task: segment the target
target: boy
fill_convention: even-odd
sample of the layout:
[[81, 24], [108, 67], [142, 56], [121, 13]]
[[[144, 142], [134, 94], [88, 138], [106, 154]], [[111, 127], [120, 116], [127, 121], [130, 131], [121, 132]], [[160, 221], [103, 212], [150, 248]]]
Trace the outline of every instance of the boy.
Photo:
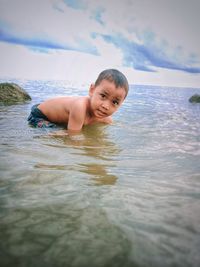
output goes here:
[[33, 105], [30, 116], [28, 118], [29, 124], [36, 127], [54, 127], [57, 125], [64, 125], [67, 129], [69, 133], [79, 132], [84, 125], [88, 125], [96, 122], [111, 123], [112, 121], [111, 115], [120, 107], [126, 97], [128, 93], [129, 87], [128, 82], [126, 78], [120, 71], [113, 69], [108, 69], [101, 72], [98, 77], [95, 83], [90, 86], [89, 91], [89, 96], [70, 96], [53, 98], [46, 101], [38, 105]]

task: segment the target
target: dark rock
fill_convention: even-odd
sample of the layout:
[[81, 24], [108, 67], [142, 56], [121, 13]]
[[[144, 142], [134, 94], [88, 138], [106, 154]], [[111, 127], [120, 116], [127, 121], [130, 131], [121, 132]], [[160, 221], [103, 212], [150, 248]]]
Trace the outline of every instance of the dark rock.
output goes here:
[[189, 102], [194, 103], [200, 103], [200, 95], [196, 94], [194, 95], [189, 98]]
[[0, 104], [4, 104], [9, 105], [13, 104], [22, 103], [26, 101], [31, 100], [31, 98], [29, 94], [23, 89], [18, 85], [14, 83], [0, 83]]

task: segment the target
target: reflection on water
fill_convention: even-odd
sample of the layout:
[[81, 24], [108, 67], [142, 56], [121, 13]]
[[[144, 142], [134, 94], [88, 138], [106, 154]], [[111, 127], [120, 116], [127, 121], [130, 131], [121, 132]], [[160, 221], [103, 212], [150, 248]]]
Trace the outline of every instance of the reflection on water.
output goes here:
[[[57, 140], [61, 147], [61, 143], [65, 147], [73, 147], [74, 150], [73, 154], [77, 156], [82, 156], [87, 157], [88, 160], [84, 163], [78, 163], [76, 167], [79, 171], [88, 174], [94, 182], [98, 185], [114, 185], [117, 179], [117, 176], [109, 173], [109, 167], [114, 167], [115, 165], [113, 159], [119, 155], [120, 150], [117, 146], [117, 144], [109, 140], [107, 132], [105, 131], [105, 127], [97, 125], [94, 125], [83, 130], [81, 134], [76, 135], [72, 136], [57, 136], [51, 137]], [[69, 169], [69, 167], [61, 165], [48, 165], [39, 163], [41, 164], [34, 165], [38, 168], [63, 169]], [[50, 146], [54, 145], [51, 142]], [[92, 161], [88, 159], [92, 159], [93, 163]]]
[[85, 173], [91, 175], [92, 179], [92, 180], [96, 181], [96, 184], [101, 185], [113, 185], [116, 183], [117, 177], [115, 176], [116, 175], [108, 174], [108, 172], [105, 165], [91, 164], [80, 164], [80, 171]]
[[52, 136], [48, 130], [31, 128], [27, 124], [26, 119], [32, 104], [39, 102], [46, 97], [48, 91], [49, 96], [75, 93], [70, 87], [66, 89], [64, 83], [46, 83], [38, 81], [24, 83], [24, 87], [33, 97], [32, 103], [10, 106], [0, 106], [0, 166], [1, 170], [0, 181], [0, 266], [49, 266], [71, 266], [78, 267], [91, 266], [156, 267], [165, 266], [196, 267], [200, 265], [199, 249], [200, 245], [200, 157], [200, 106], [188, 104], [188, 99], [197, 89], [134, 87], [124, 104], [115, 116], [113, 126], [95, 125], [85, 128], [80, 134], [73, 136]]

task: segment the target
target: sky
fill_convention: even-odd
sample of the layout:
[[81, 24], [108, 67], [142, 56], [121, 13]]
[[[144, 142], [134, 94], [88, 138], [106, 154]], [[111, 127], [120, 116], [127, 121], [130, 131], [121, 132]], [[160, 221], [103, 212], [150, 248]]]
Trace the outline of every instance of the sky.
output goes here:
[[123, 72], [127, 77], [130, 84], [140, 84], [170, 86], [193, 87], [200, 88], [200, 18], [199, 14], [200, 6], [200, 0], [87, 0], [0, 0], [0, 77], [31, 79], [54, 79], [71, 81], [78, 84], [94, 82], [101, 71], [108, 68], [116, 68]]

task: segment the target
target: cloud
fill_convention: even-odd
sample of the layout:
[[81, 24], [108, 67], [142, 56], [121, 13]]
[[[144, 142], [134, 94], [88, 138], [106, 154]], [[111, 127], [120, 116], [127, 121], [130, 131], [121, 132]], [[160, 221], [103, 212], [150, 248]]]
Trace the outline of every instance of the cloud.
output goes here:
[[[20, 8], [15, 1], [13, 5], [9, 0], [3, 4], [2, 3], [0, 14], [0, 41], [24, 45], [30, 47], [32, 50], [32, 47], [42, 48], [44, 50], [53, 49], [57, 49], [79, 51], [92, 54], [98, 54], [97, 50], [91, 40], [90, 32], [87, 30], [87, 26], [91, 27], [91, 20], [83, 12], [71, 9], [62, 4], [62, 2], [53, 1], [51, 6], [49, 1], [43, 1], [39, 4], [34, 2], [28, 3], [22, 0], [18, 0], [18, 4], [21, 4]], [[86, 30], [80, 30], [81, 21], [86, 26]], [[77, 21], [77, 16], [79, 17], [80, 21]]]
[[16, 44], [18, 44], [30, 47], [37, 47], [45, 50], [45, 52], [49, 49], [67, 49], [65, 46], [50, 40], [43, 38], [36, 38], [32, 37], [26, 38], [28, 37], [19, 36], [18, 34], [7, 31], [9, 30], [5, 31], [4, 29], [0, 29], [0, 41]]
[[158, 73], [161, 69], [166, 70], [178, 71], [190, 74], [200, 74], [200, 62], [199, 45], [200, 39], [198, 26], [200, 21], [198, 12], [200, 5], [198, 0], [185, 1], [177, 0], [171, 0], [165, 1], [155, 0], [150, 3], [149, 0], [126, 0], [122, 1], [106, 0], [99, 1], [85, 0], [46, 0], [40, 1], [14, 0], [0, 0], [0, 42], [24, 46], [34, 53], [42, 53], [52, 55], [56, 50], [58, 53], [75, 51], [85, 54], [94, 56], [95, 60], [99, 57], [99, 62], [107, 62], [107, 65], [113, 65], [151, 74]]
[[101, 7], [97, 8], [95, 11], [94, 9], [94, 14], [90, 17], [93, 18], [99, 23], [104, 26], [105, 25], [102, 15], [104, 14], [105, 10], [105, 8]]
[[64, 3], [68, 6], [75, 9], [79, 9], [83, 10], [87, 8], [87, 1], [81, 0], [63, 0]]
[[156, 67], [176, 70], [183, 71], [191, 73], [200, 73], [200, 67], [192, 67], [188, 64], [191, 63], [191, 58], [188, 59], [184, 65], [174, 60], [172, 56], [167, 55], [160, 45], [160, 48], [154, 44], [149, 45], [148, 43], [138, 44], [134, 42], [131, 42], [120, 35], [117, 36], [113, 35], [100, 35], [106, 42], [114, 44], [117, 48], [121, 49], [123, 53], [124, 65], [128, 67], [132, 67], [138, 70], [154, 72]]
[[50, 49], [66, 50], [70, 50], [82, 52], [92, 54], [98, 54], [98, 52], [95, 46], [94, 46], [90, 43], [80, 37], [76, 37], [76, 43], [74, 44], [69, 43], [65, 42], [66, 43], [58, 42], [52, 38], [52, 41], [50, 37], [36, 37], [38, 36], [32, 37], [27, 37], [21, 36], [18, 34], [10, 32], [0, 28], [0, 41], [16, 44], [18, 44], [26, 46], [32, 49], [34, 48], [41, 52], [45, 52], [45, 53]]
[[5, 79], [9, 78], [30, 79], [39, 80], [37, 79], [54, 80], [64, 80], [73, 87], [87, 89], [90, 83], [94, 82], [97, 76], [103, 69], [110, 68], [117, 68], [125, 74], [130, 84], [161, 85], [199, 88], [200, 80], [200, 75], [192, 75], [188, 73], [161, 68], [156, 68], [157, 72], [138, 71], [135, 69], [126, 67], [122, 67], [121, 62], [123, 56], [122, 52], [113, 45], [103, 42], [102, 38], [98, 38], [98, 44], [101, 50], [100, 52], [102, 56], [97, 56], [75, 51], [57, 50], [52, 49], [47, 52], [49, 53], [39, 53], [35, 50], [21, 45], [16, 45], [9, 43], [0, 42], [1, 63], [0, 70], [1, 78]]

